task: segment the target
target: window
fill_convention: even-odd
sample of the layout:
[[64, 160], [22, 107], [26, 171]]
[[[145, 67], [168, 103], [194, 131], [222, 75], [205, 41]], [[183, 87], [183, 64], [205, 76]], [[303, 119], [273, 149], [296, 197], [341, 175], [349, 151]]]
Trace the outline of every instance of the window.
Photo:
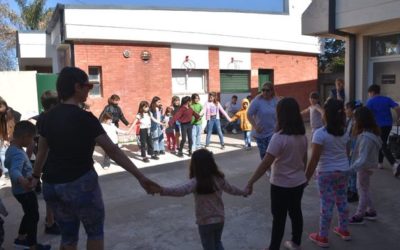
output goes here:
[[373, 57], [376, 56], [383, 56], [400, 55], [400, 34], [396, 34], [394, 35], [383, 36], [377, 37], [373, 37], [371, 40], [371, 54]]
[[189, 71], [177, 69], [172, 69], [172, 90], [173, 94], [182, 94], [201, 93], [205, 93], [207, 84], [207, 70], [191, 70]]
[[89, 74], [89, 83], [92, 83], [93, 85], [93, 89], [88, 93], [92, 96], [102, 96], [102, 86], [101, 71], [101, 67], [97, 66], [89, 66], [89, 70], [88, 68]]

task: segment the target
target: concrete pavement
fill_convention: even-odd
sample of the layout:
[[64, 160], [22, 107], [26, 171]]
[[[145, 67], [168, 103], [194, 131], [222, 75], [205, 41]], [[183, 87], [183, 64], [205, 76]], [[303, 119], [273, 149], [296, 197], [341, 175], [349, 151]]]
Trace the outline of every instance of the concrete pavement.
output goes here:
[[[106, 209], [105, 242], [106, 249], [115, 250], [131, 249], [150, 250], [201, 250], [194, 213], [194, 203], [191, 195], [181, 198], [150, 196], [145, 193], [134, 178], [117, 166], [112, 166], [107, 172], [97, 166]], [[400, 180], [394, 178], [388, 168], [381, 170], [376, 170], [371, 180], [372, 186], [373, 200], [377, 208], [379, 219], [375, 222], [368, 222], [364, 225], [350, 227], [353, 238], [351, 242], [344, 242], [332, 233], [330, 237], [330, 249], [351, 250], [400, 249], [398, 242], [400, 235], [400, 219], [398, 215], [400, 210]], [[269, 185], [266, 179], [261, 179], [255, 186], [254, 194], [247, 198], [224, 195], [226, 219], [223, 237], [223, 242], [226, 250], [262, 249], [268, 245], [272, 223], [272, 217], [270, 213]], [[226, 150], [220, 152], [216, 143], [214, 149], [218, 165], [232, 184], [243, 187], [259, 162], [258, 150], [254, 147], [252, 151], [245, 151], [238, 146], [242, 144], [242, 134], [226, 136]], [[188, 178], [188, 161], [184, 160], [173, 162], [175, 156], [167, 155], [164, 161], [170, 162], [149, 167], [141, 169], [147, 176], [165, 186], [175, 185], [180, 183]], [[306, 188], [303, 200], [304, 226], [303, 243], [303, 249], [320, 249], [307, 239], [308, 233], [316, 231], [318, 226], [319, 204], [318, 195], [314, 181]], [[10, 193], [9, 187], [4, 187], [0, 194], [11, 215], [5, 218], [6, 239], [4, 245], [5, 249], [13, 249], [11, 244], [16, 235], [22, 212], [20, 207]], [[39, 224], [39, 241], [49, 243], [57, 250], [60, 237], [44, 235], [43, 230], [44, 202], [40, 197], [41, 220]], [[85, 236], [82, 227], [79, 249], [85, 249]], [[286, 228], [285, 239], [290, 238], [290, 223], [288, 219]], [[355, 210], [357, 204], [350, 204], [351, 212]], [[144, 167], [141, 162], [135, 161], [140, 167]], [[135, 153], [129, 153], [131, 158], [135, 158]], [[218, 140], [216, 135], [212, 137], [213, 141]], [[99, 159], [97, 153], [94, 158]], [[335, 216], [333, 223], [337, 221]]]

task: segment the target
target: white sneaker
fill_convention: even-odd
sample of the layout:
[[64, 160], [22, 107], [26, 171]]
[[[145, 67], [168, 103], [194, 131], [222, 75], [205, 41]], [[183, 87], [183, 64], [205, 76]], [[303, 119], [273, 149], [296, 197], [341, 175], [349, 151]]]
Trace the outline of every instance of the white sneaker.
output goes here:
[[233, 134], [237, 134], [237, 130], [235, 129], [233, 129], [232, 132]]
[[377, 165], [378, 169], [383, 169], [383, 164], [382, 163], [378, 163], [378, 167]]
[[400, 175], [400, 164], [399, 162], [395, 162], [393, 165], [393, 173], [395, 177], [399, 177]]
[[289, 240], [284, 242], [284, 246], [286, 249], [293, 250], [301, 250], [301, 247], [297, 245], [292, 241]]

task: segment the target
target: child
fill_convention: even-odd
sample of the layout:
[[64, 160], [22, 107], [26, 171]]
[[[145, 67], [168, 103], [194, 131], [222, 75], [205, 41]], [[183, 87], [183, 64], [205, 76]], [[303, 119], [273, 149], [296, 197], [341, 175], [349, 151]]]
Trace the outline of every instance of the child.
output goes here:
[[154, 153], [156, 156], [160, 155], [165, 154], [164, 138], [163, 129], [164, 124], [162, 122], [162, 107], [161, 100], [158, 96], [154, 96], [150, 104], [150, 108], [151, 124], [150, 133], [152, 138], [153, 144]]
[[303, 115], [309, 113], [310, 117], [311, 133], [311, 139], [317, 129], [323, 126], [323, 122], [322, 118], [323, 114], [323, 110], [321, 106], [320, 105], [320, 98], [318, 93], [317, 92], [314, 92], [310, 93], [309, 98], [310, 106], [302, 111], [301, 114]]
[[[109, 138], [110, 138], [112, 142], [118, 146], [118, 133], [124, 134], [128, 134], [128, 132], [120, 129], [116, 127], [114, 123], [112, 121], [112, 115], [109, 113], [104, 113], [101, 117], [100, 121]], [[110, 167], [110, 157], [105, 153], [104, 152], [104, 157], [102, 165], [102, 168], [106, 170]]]
[[364, 222], [363, 218], [372, 220], [376, 220], [377, 214], [372, 205], [369, 189], [369, 180], [372, 173], [371, 169], [376, 167], [378, 164], [379, 153], [382, 143], [380, 136], [380, 129], [376, 123], [372, 112], [366, 107], [356, 109], [354, 116], [355, 120], [354, 130], [353, 128], [354, 135], [358, 137], [357, 138], [353, 154], [351, 160], [351, 169], [357, 172], [358, 190], [360, 199], [356, 213], [350, 218], [349, 223], [352, 224], [363, 224]]
[[[192, 126], [193, 124], [192, 133], [193, 144], [192, 147], [192, 152], [193, 152], [201, 147], [201, 142], [202, 122], [202, 118], [196, 120], [193, 116], [192, 121]], [[191, 99], [192, 102], [190, 106], [193, 110], [195, 113], [200, 114], [203, 108], [201, 104], [199, 103], [200, 99], [199, 95], [195, 93], [196, 94], [192, 94]]]
[[37, 226], [39, 218], [38, 205], [36, 194], [33, 190], [32, 182], [32, 167], [27, 155], [23, 149], [23, 147], [28, 147], [33, 143], [33, 139], [36, 133], [36, 129], [34, 125], [28, 121], [21, 121], [16, 124], [14, 129], [12, 142], [6, 153], [5, 165], [9, 170], [12, 188], [12, 192], [14, 196], [23, 208], [24, 214], [20, 225], [18, 238], [14, 240], [14, 245], [18, 247], [29, 247], [29, 249], [51, 249], [50, 245], [37, 244]]
[[[177, 96], [173, 96], [171, 100], [171, 105], [173, 108], [172, 116], [174, 116], [178, 111], [181, 105], [181, 102], [179, 97]], [[180, 141], [181, 129], [180, 124], [177, 120], [176, 123], [174, 125], [175, 130], [175, 134], [176, 144], [179, 145], [180, 145]]]
[[[358, 102], [354, 101], [351, 101], [346, 103], [345, 107], [346, 121], [346, 133], [349, 135], [350, 139], [347, 145], [347, 149], [349, 154], [349, 163], [351, 159], [351, 158], [354, 148], [356, 138], [354, 137], [352, 132], [353, 128], [353, 122], [354, 124], [353, 118], [355, 109], [361, 106], [362, 105]], [[357, 184], [357, 176], [356, 172], [352, 171], [350, 171], [349, 176], [347, 195], [348, 202], [357, 202], [359, 198], [358, 196], [357, 187], [356, 182]]]
[[251, 193], [254, 184], [268, 169], [272, 168], [270, 177], [271, 189], [271, 208], [273, 217], [272, 234], [268, 250], [279, 250], [283, 235], [285, 230], [286, 216], [288, 212], [292, 223], [292, 239], [283, 244], [288, 249], [300, 250], [301, 239], [303, 228], [303, 219], [301, 207], [301, 201], [306, 181], [304, 170], [307, 162], [307, 139], [305, 135], [305, 129], [298, 104], [294, 98], [282, 98], [277, 105], [277, 127], [268, 146], [267, 153], [263, 160], [251, 178], [248, 183], [247, 188]]
[[[3, 218], [0, 216], [0, 250], [4, 250], [4, 248], [2, 248], [2, 245], [4, 241], [4, 236], [5, 234], [4, 229], [4, 225], [3, 227], [4, 222]], [[0, 200], [0, 215], [1, 215], [5, 217], [8, 215], [8, 212], [3, 204], [1, 198]], [[2, 175], [2, 171], [0, 168], [0, 178]]]
[[[168, 127], [165, 129], [167, 140], [167, 146], [168, 150], [172, 153], [175, 153], [176, 147], [175, 129], [174, 125], [170, 126], [166, 126]], [[172, 118], [172, 116], [173, 108], [171, 107], [167, 107], [165, 113], [164, 117], [164, 121], [167, 125]]]
[[312, 152], [310, 161], [307, 167], [306, 174], [307, 179], [309, 182], [317, 166], [317, 185], [319, 189], [320, 201], [320, 218], [319, 233], [310, 233], [309, 238], [320, 247], [329, 247], [328, 238], [329, 230], [333, 214], [333, 207], [335, 202], [338, 211], [339, 219], [339, 226], [334, 228], [333, 232], [340, 236], [344, 240], [350, 240], [351, 238], [348, 228], [348, 206], [346, 193], [347, 189], [349, 165], [346, 149], [346, 145], [349, 140], [349, 136], [345, 131], [345, 115], [343, 102], [335, 99], [329, 99], [324, 106], [324, 116], [325, 126], [316, 130], [312, 140]]
[[181, 139], [179, 147], [177, 156], [182, 157], [183, 157], [183, 147], [186, 141], [186, 136], [187, 134], [189, 144], [188, 151], [189, 156], [193, 155], [192, 154], [192, 119], [193, 115], [197, 121], [201, 117], [195, 112], [190, 107], [191, 96], [186, 96], [182, 98], [181, 105], [180, 109], [178, 111], [169, 122], [169, 126], [171, 126], [177, 121], [179, 121], [181, 129], [182, 139]]
[[242, 100], [242, 108], [237, 112], [235, 114], [232, 118], [231, 116], [231, 121], [235, 121], [240, 118], [240, 127], [243, 132], [244, 136], [244, 146], [246, 150], [250, 150], [251, 148], [251, 134], [252, 126], [247, 117], [247, 112], [249, 104], [249, 102], [246, 98]]
[[141, 155], [143, 158], [143, 162], [149, 162], [149, 158], [146, 155], [146, 145], [147, 147], [147, 152], [151, 157], [151, 158], [156, 160], [160, 159], [154, 154], [153, 148], [153, 144], [152, 139], [150, 133], [151, 121], [151, 117], [149, 113], [149, 103], [146, 101], [141, 101], [139, 105], [138, 113], [131, 127], [128, 132], [129, 134], [132, 129], [134, 129], [137, 122], [140, 122], [140, 141]]
[[112, 115], [112, 121], [118, 129], [119, 125], [119, 121], [121, 120], [127, 127], [129, 124], [129, 123], [125, 117], [119, 105], [120, 99], [120, 98], [118, 95], [114, 94], [110, 96], [110, 97], [108, 100], [108, 105], [104, 107], [104, 109], [100, 115], [99, 120], [102, 120], [102, 116], [106, 113], [108, 113]]
[[229, 183], [224, 177], [224, 174], [219, 170], [212, 153], [205, 149], [199, 149], [193, 153], [190, 165], [189, 176], [190, 180], [182, 185], [174, 187], [162, 187], [161, 191], [161, 195], [166, 196], [182, 196], [193, 193], [195, 200], [196, 222], [198, 226], [202, 245], [204, 250], [213, 249], [223, 249], [221, 239], [224, 223], [224, 207], [222, 199], [222, 192], [224, 191], [232, 195], [239, 195], [246, 196], [246, 192], [237, 188]]

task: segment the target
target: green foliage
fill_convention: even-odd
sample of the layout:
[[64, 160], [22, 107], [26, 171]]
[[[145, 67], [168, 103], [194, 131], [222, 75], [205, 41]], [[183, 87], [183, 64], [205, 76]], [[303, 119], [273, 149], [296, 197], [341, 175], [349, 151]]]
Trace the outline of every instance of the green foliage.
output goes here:
[[27, 0], [15, 0], [19, 7], [21, 12], [21, 16], [26, 30], [45, 30], [48, 22], [50, 20], [53, 10], [51, 9], [45, 9], [46, 0], [33, 0], [33, 2], [28, 5]]
[[328, 71], [333, 73], [344, 72], [345, 58], [344, 60], [345, 54], [345, 42], [341, 40], [337, 40], [332, 38], [328, 38], [324, 39], [324, 49], [323, 54], [319, 55], [319, 70], [320, 72], [324, 72]]

